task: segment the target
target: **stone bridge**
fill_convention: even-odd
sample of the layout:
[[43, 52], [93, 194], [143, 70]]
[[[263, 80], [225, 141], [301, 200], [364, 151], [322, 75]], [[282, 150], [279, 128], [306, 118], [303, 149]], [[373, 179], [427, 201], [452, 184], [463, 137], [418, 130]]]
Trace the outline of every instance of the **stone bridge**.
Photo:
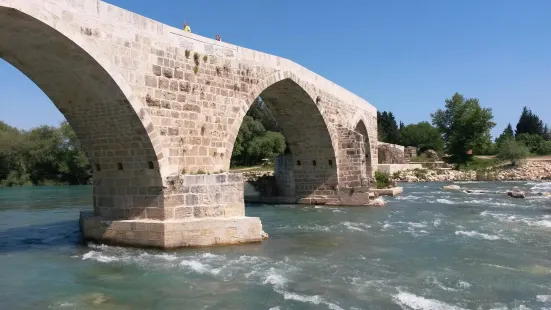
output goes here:
[[298, 203], [365, 204], [365, 189], [377, 161], [376, 109], [363, 99], [290, 60], [188, 33], [98, 0], [0, 0], [0, 56], [25, 74], [45, 92], [75, 130], [92, 165], [94, 211], [81, 214], [81, 226], [86, 239], [132, 246], [148, 246], [166, 248], [261, 241], [262, 226], [259, 218], [245, 217], [242, 175], [229, 173], [230, 158], [235, 140], [244, 116], [255, 99], [260, 96], [268, 105], [280, 124], [288, 141], [291, 154], [278, 161], [277, 182], [285, 196]]

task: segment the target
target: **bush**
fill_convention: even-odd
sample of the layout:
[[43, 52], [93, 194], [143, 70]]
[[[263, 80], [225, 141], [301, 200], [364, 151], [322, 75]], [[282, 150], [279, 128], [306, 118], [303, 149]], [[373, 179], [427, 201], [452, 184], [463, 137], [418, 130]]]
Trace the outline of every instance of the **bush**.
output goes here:
[[393, 173], [392, 178], [396, 180], [396, 179], [400, 179], [401, 175], [401, 171], [397, 171]]
[[376, 171], [375, 173], [376, 187], [379, 189], [385, 188], [389, 188], [391, 185], [391, 181], [388, 173], [383, 172], [379, 171]]
[[524, 144], [529, 149], [530, 153], [532, 153], [537, 154], [541, 143], [545, 141], [544, 140], [540, 135], [523, 133], [524, 134], [521, 134], [517, 135], [516, 140], [519, 142]]
[[416, 168], [412, 171], [414, 171], [414, 176], [418, 178], [419, 179], [426, 179], [427, 174], [427, 170], [423, 169]]
[[539, 155], [550, 155], [551, 153], [551, 141], [541, 141], [539, 145], [536, 153]]
[[507, 139], [502, 143], [497, 155], [499, 159], [511, 161], [511, 163], [513, 166], [517, 165], [519, 161], [529, 156], [530, 154], [529, 148], [524, 144], [513, 139]]

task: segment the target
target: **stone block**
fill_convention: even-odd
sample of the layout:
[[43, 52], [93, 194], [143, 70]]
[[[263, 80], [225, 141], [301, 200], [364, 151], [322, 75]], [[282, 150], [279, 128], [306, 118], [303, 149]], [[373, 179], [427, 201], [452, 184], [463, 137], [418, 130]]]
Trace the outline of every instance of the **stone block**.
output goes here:
[[193, 207], [194, 212], [194, 216], [197, 218], [212, 217], [220, 217], [224, 216], [224, 207], [222, 206], [197, 206]]
[[176, 220], [186, 219], [194, 217], [194, 211], [193, 207], [178, 207], [174, 209], [175, 217]]

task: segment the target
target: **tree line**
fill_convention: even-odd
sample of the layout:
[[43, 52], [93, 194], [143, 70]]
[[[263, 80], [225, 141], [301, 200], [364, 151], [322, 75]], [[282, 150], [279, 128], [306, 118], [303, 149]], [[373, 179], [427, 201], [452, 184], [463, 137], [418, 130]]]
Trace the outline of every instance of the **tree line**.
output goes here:
[[[531, 154], [544, 155], [551, 155], [551, 129], [534, 113], [525, 106], [514, 131], [510, 123], [501, 135], [492, 141], [490, 131], [495, 125], [491, 109], [482, 107], [477, 98], [467, 98], [457, 93], [450, 98], [446, 99], [444, 107], [431, 114], [431, 122], [426, 121], [406, 125], [401, 122], [397, 122], [392, 112], [378, 112], [378, 137], [380, 141], [408, 146], [417, 147], [421, 153], [430, 149], [442, 154], [448, 154], [453, 162], [460, 163], [470, 160], [471, 154], [478, 155], [497, 155], [501, 158], [515, 161]], [[41, 126], [28, 130], [21, 130], [10, 126], [0, 121], [0, 186], [48, 185], [53, 184], [89, 184], [92, 176], [91, 166], [73, 130], [67, 122], [63, 122], [59, 127]], [[231, 166], [251, 166], [261, 164], [265, 158], [272, 160], [274, 156], [288, 152], [286, 140], [278, 123], [264, 102], [259, 98], [253, 104], [245, 116], [235, 142], [231, 160]]]
[[429, 149], [434, 150], [441, 154], [448, 154], [453, 162], [462, 163], [471, 159], [471, 155], [497, 155], [502, 158], [521, 157], [532, 155], [551, 155], [551, 129], [534, 113], [528, 108], [524, 107], [515, 130], [509, 123], [501, 135], [492, 141], [490, 131], [496, 125], [493, 121], [492, 109], [481, 107], [479, 100], [475, 98], [467, 98], [456, 92], [452, 97], [445, 100], [444, 108], [438, 110], [431, 114], [431, 122], [425, 121], [414, 124], [403, 125], [402, 121], [398, 124], [392, 112], [378, 112], [378, 130], [379, 140], [384, 142], [417, 147], [421, 153]]
[[90, 164], [73, 130], [66, 121], [58, 127], [42, 126], [29, 130], [19, 130], [0, 121], [0, 186], [50, 185], [67, 184], [89, 184], [92, 175]]
[[[55, 185], [72, 185], [87, 184], [91, 183], [92, 173], [91, 166], [80, 144], [74, 131], [66, 121], [61, 123], [59, 127], [47, 126], [41, 126], [28, 130], [20, 130], [0, 121], [0, 186]], [[275, 155], [284, 153], [286, 149], [286, 142], [279, 125], [263, 101], [257, 100], [248, 111], [243, 121], [235, 143], [231, 161], [232, 165], [239, 166], [250, 166], [260, 164], [264, 158], [272, 159]]]

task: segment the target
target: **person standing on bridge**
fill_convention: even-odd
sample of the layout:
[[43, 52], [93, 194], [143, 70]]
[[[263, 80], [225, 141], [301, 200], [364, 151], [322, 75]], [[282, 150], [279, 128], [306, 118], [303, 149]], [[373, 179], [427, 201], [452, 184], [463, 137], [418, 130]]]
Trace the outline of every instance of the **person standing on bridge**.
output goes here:
[[216, 39], [217, 41], [221, 41], [221, 36], [220, 38], [219, 34], [216, 34]]
[[191, 34], [191, 29], [189, 25], [188, 26], [187, 22], [184, 21], [184, 26], [183, 30], [187, 32], [190, 32]]

